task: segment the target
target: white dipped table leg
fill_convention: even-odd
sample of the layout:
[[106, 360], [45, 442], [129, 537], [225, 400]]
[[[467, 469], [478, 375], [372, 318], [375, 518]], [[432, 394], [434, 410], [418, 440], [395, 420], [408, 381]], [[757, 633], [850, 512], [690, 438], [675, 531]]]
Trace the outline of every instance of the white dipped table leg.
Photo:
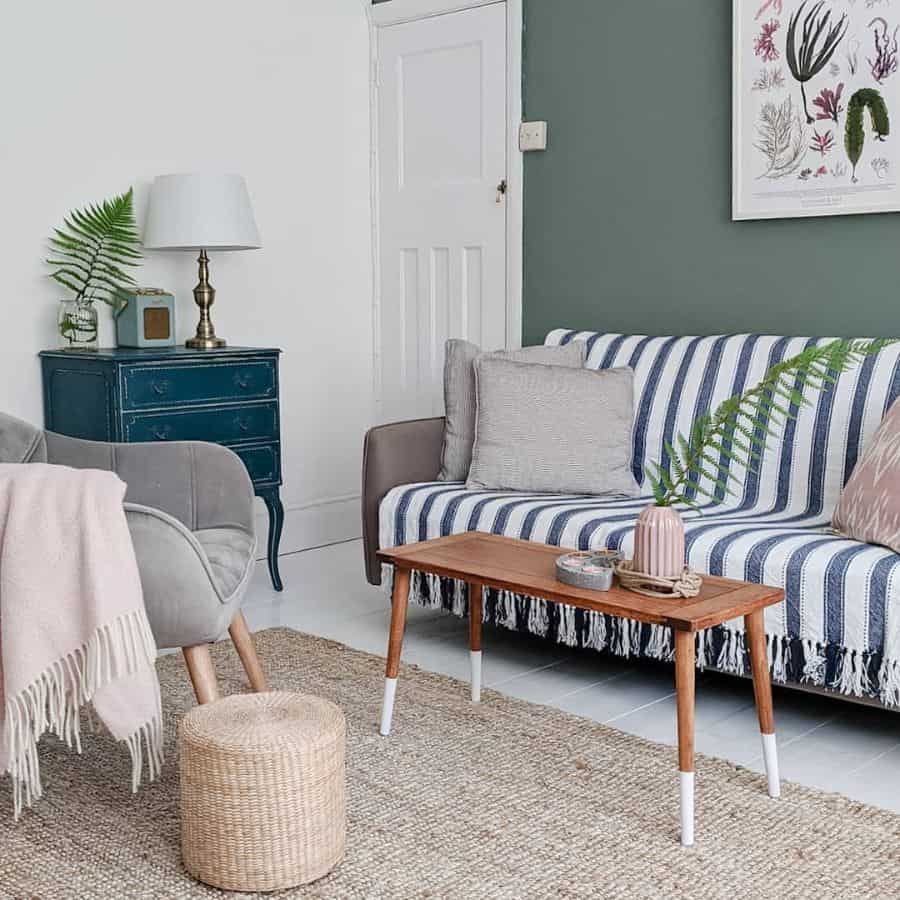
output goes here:
[[390, 735], [391, 729], [393, 711], [397, 685], [397, 678], [385, 678], [384, 693], [380, 727], [380, 735], [385, 736]]
[[680, 772], [680, 799], [681, 821], [681, 845], [687, 847], [694, 846], [694, 772]]
[[695, 633], [674, 629], [675, 649], [675, 666], [678, 748], [678, 762], [680, 783], [681, 845], [689, 848], [694, 842], [694, 738], [696, 657], [695, 652]]
[[408, 608], [409, 587], [411, 578], [409, 570], [395, 567], [392, 594], [392, 608], [386, 665], [384, 693], [380, 729], [380, 734], [386, 737], [390, 734], [399, 667]]
[[780, 779], [777, 750], [776, 735], [774, 734], [761, 734], [765, 766], [767, 775], [768, 789], [769, 796], [773, 798], [780, 798]]
[[480, 702], [481, 695], [482, 673], [482, 651], [478, 650], [476, 651], [470, 651], [471, 671], [471, 700], [476, 703]]

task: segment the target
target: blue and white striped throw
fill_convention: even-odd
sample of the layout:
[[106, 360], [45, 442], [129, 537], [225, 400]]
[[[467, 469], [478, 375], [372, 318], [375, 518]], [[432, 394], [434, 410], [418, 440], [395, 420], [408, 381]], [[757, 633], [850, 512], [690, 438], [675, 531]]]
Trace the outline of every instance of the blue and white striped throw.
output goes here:
[[[736, 468], [736, 496], [704, 504], [702, 514], [685, 514], [689, 564], [697, 571], [785, 587], [786, 603], [766, 610], [766, 627], [773, 677], [780, 681], [804, 681], [852, 695], [877, 697], [887, 705], [900, 705], [900, 556], [890, 550], [837, 537], [828, 528], [840, 493], [864, 447], [900, 391], [900, 347], [894, 344], [839, 378], [836, 384], [810, 397], [811, 405], [797, 410], [777, 439], [771, 439], [755, 473]], [[755, 385], [771, 365], [823, 340], [752, 335], [700, 337], [647, 337], [557, 330], [549, 334], [546, 343], [587, 342], [589, 368], [629, 366], [635, 370], [635, 422], [633, 434], [633, 471], [646, 496], [626, 501], [568, 496], [529, 495], [467, 490], [461, 484], [435, 483], [400, 486], [385, 496], [380, 509], [380, 545], [389, 547], [473, 529], [579, 549], [611, 547], [630, 555], [634, 521], [650, 495], [644, 471], [650, 460], [666, 460], [664, 446], [679, 432], [688, 432], [695, 417], [735, 393]], [[673, 652], [668, 629], [617, 620], [502, 592], [490, 592], [485, 605], [485, 620], [570, 644], [668, 660]], [[699, 662], [739, 674], [748, 670], [742, 623], [738, 619], [699, 637]], [[413, 599], [464, 615], [468, 609], [465, 586], [418, 574], [413, 580]]]

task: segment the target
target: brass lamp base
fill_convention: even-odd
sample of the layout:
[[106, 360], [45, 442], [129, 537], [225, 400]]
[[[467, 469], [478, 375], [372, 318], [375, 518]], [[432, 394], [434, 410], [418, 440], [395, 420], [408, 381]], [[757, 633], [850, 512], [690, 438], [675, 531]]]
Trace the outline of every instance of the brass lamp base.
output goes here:
[[198, 337], [190, 338], [185, 341], [185, 347], [192, 349], [213, 349], [227, 346], [226, 340], [216, 336], [212, 338], [202, 338]]
[[215, 299], [215, 289], [209, 284], [208, 257], [205, 249], [201, 249], [198, 260], [199, 266], [199, 282], [193, 291], [195, 302], [200, 310], [200, 319], [198, 323], [195, 336], [185, 341], [185, 347], [192, 349], [214, 349], [226, 346], [226, 340], [215, 335], [215, 330], [210, 315], [210, 311]]

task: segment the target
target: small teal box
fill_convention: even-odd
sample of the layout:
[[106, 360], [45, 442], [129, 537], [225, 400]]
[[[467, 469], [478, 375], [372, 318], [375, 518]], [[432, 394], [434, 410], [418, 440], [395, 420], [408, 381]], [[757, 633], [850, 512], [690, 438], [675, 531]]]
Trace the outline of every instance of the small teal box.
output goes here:
[[132, 348], [155, 348], [175, 345], [175, 310], [174, 295], [155, 288], [138, 288], [121, 295], [122, 305], [116, 315], [116, 334], [118, 346]]

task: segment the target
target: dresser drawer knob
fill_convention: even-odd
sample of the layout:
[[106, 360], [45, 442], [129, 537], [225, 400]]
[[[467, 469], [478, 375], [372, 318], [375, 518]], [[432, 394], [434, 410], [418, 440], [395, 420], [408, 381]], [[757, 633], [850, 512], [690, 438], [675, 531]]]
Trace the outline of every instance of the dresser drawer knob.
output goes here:
[[152, 389], [154, 393], [160, 396], [167, 394], [171, 384], [165, 380], [157, 381], [152, 382]]
[[157, 440], [164, 441], [168, 440], [171, 434], [171, 427], [167, 425], [166, 426], [156, 427], [153, 429], [153, 433]]
[[240, 431], [245, 433], [250, 431], [250, 424], [247, 420], [239, 418], [235, 418], [235, 424]]
[[251, 382], [251, 376], [244, 374], [237, 373], [234, 377], [234, 383], [242, 389], [246, 389], [250, 386]]

